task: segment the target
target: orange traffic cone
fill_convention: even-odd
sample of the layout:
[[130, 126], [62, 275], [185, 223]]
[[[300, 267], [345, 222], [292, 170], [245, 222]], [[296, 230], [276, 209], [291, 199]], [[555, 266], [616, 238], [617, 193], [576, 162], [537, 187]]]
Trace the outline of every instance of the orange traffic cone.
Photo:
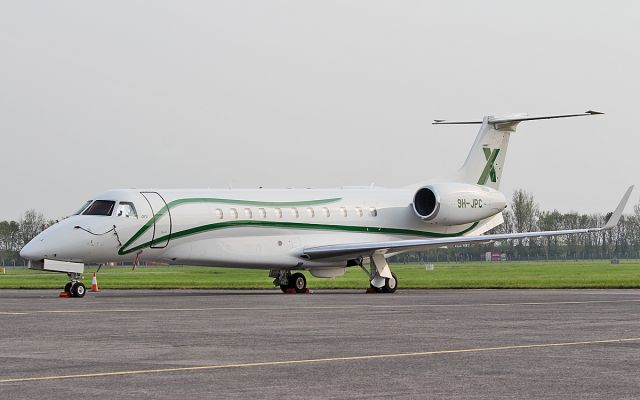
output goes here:
[[96, 272], [94, 272], [93, 275], [91, 289], [90, 291], [93, 292], [98, 292], [100, 291], [97, 284]]

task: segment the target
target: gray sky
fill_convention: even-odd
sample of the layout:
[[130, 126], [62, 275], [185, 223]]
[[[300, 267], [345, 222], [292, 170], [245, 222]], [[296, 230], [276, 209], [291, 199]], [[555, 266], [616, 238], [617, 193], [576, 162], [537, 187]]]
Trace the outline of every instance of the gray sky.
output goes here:
[[434, 118], [469, 119], [488, 114], [526, 112], [534, 114], [582, 112], [590, 108], [608, 113], [601, 117], [523, 123], [511, 141], [501, 188], [509, 196], [516, 187], [532, 191], [543, 208], [592, 212], [612, 209], [628, 184], [637, 183], [638, 99], [640, 92], [640, 3], [589, 1], [314, 1], [42, 1], [0, 1], [0, 121], [2, 188], [0, 192], [0, 219], [15, 219], [32, 207], [52, 218], [64, 217], [97, 192], [120, 187], [324, 187], [351, 185], [401, 186], [446, 173], [462, 164], [478, 127], [435, 127], [430, 124]]

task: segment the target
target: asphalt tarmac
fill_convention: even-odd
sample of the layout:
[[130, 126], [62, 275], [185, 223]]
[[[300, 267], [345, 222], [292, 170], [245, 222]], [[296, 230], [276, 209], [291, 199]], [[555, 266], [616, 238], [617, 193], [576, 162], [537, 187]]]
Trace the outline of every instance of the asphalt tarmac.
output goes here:
[[493, 399], [508, 398], [615, 399], [640, 397], [640, 290], [400, 290], [393, 295], [327, 290], [305, 295], [282, 294], [278, 291], [225, 291], [193, 290], [167, 291], [111, 290], [88, 294], [84, 299], [59, 298], [52, 290], [0, 290], [0, 399], [147, 398], [160, 399], [339, 398], [472, 398]]

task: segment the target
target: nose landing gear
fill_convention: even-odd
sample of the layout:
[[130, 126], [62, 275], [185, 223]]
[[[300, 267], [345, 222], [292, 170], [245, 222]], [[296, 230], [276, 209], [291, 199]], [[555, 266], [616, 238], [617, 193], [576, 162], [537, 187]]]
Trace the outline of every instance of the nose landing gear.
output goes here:
[[77, 273], [68, 273], [70, 281], [65, 285], [64, 290], [68, 297], [75, 297], [82, 298], [86, 293], [86, 289], [85, 285], [78, 280], [81, 278], [81, 274]]

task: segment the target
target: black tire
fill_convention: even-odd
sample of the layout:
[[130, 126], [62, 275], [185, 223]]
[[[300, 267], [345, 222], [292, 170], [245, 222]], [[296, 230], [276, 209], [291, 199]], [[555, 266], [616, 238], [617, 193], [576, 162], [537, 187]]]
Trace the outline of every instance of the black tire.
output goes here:
[[395, 293], [397, 289], [398, 283], [398, 281], [396, 275], [392, 273], [392, 278], [387, 278], [386, 277], [384, 286], [382, 287], [382, 291], [385, 293]]
[[71, 292], [72, 282], [69, 282], [65, 285], [64, 290], [67, 294], [71, 295]]
[[291, 287], [295, 289], [296, 293], [304, 293], [306, 292], [307, 284], [305, 276], [301, 273], [297, 272], [299, 273], [294, 273], [291, 277], [289, 282], [291, 286]]
[[279, 285], [281, 290], [283, 293], [287, 293], [288, 291], [288, 289], [293, 288], [292, 277], [290, 272], [287, 272], [286, 275], [287, 280], [286, 284], [281, 284]]
[[83, 298], [86, 293], [86, 288], [84, 284], [80, 282], [76, 282], [78, 283], [73, 284], [71, 288], [71, 293], [73, 297]]

